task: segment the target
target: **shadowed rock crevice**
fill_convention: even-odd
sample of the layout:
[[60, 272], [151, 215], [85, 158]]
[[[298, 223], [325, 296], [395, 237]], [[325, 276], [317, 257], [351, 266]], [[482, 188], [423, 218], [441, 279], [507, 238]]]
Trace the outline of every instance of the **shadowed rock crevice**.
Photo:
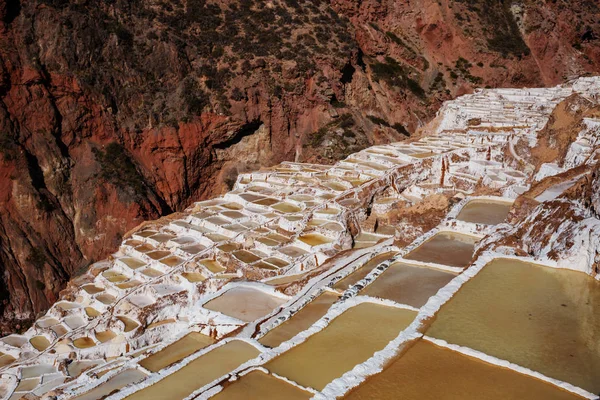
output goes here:
[[233, 146], [241, 142], [245, 137], [250, 136], [256, 133], [263, 124], [261, 120], [254, 120], [256, 121], [251, 121], [243, 125], [233, 133], [231, 137], [224, 141], [219, 143], [214, 146], [215, 149], [225, 149], [229, 147]]

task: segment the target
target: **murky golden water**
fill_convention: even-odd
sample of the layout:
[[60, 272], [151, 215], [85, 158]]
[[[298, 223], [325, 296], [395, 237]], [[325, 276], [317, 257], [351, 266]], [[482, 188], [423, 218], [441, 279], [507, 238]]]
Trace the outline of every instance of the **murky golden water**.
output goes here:
[[129, 332], [137, 328], [140, 324], [136, 321], [128, 317], [124, 316], [117, 316], [117, 320], [118, 318], [124, 325], [124, 332]]
[[221, 265], [218, 261], [209, 259], [203, 259], [205, 260], [200, 260], [199, 263], [204, 266], [210, 271], [214, 273], [218, 273], [224, 271], [226, 268]]
[[457, 233], [449, 232], [438, 233], [405, 256], [404, 259], [414, 260], [429, 263], [435, 263], [455, 267], [466, 267], [471, 260], [474, 250], [474, 246], [480, 240], [474, 237]]
[[103, 343], [108, 341], [111, 340], [117, 336], [117, 334], [110, 330], [105, 331], [95, 332], [96, 339]]
[[92, 339], [88, 337], [81, 337], [74, 340], [73, 339], [73, 344], [75, 347], [83, 349], [88, 348], [94, 347], [96, 345], [93, 339]]
[[50, 341], [44, 336], [35, 336], [30, 339], [30, 343], [31, 343], [33, 347], [39, 351], [43, 351], [44, 350], [50, 346]]
[[146, 376], [144, 373], [136, 369], [130, 369], [119, 373], [104, 383], [82, 395], [73, 398], [73, 400], [96, 400], [104, 398], [110, 394], [123, 388], [128, 385], [142, 381]]
[[360, 294], [387, 299], [419, 308], [425, 304], [427, 300], [456, 276], [450, 273], [428, 268], [412, 266], [401, 263], [396, 263], [392, 265], [373, 282], [361, 291]]
[[483, 224], [494, 225], [504, 222], [512, 206], [511, 203], [479, 199], [475, 199], [468, 202], [459, 213], [456, 219], [463, 221]]
[[506, 368], [499, 367], [445, 348], [440, 347], [421, 339], [404, 354], [390, 363], [381, 373], [375, 375], [344, 397], [350, 400], [388, 400], [405, 399], [410, 400], [433, 399], [456, 400], [523, 400], [581, 400], [582, 398], [537, 379], [529, 377]]
[[331, 243], [333, 240], [323, 235], [316, 233], [308, 233], [310, 234], [301, 235], [298, 239], [303, 242], [311, 246], [316, 246], [324, 244]]
[[184, 367], [154, 384], [127, 397], [128, 400], [148, 400], [183, 399], [198, 389], [233, 370], [245, 362], [259, 355], [259, 351], [254, 346], [242, 341], [234, 340], [216, 348], [192, 361]]
[[297, 400], [310, 399], [313, 394], [288, 383], [281, 379], [276, 378], [259, 370], [255, 370], [243, 376], [226, 387], [212, 399], [217, 400], [237, 400], [258, 399], [281, 400]]
[[205, 281], [207, 279], [199, 272], [185, 272], [181, 274], [186, 280], [193, 283]]
[[330, 307], [339, 297], [329, 292], [324, 292], [305, 306], [288, 320], [279, 325], [258, 340], [260, 343], [269, 347], [276, 347], [283, 342], [288, 340], [300, 332], [307, 329], [325, 314]]
[[322, 390], [326, 384], [369, 358], [377, 351], [382, 349], [405, 328], [410, 324], [416, 315], [415, 311], [384, 306], [372, 303], [362, 303], [349, 309], [335, 319], [323, 330], [311, 336], [307, 340], [267, 363], [265, 367], [270, 371], [290, 379], [304, 386]]
[[0, 353], [0, 367], [3, 367], [8, 365], [17, 360], [13, 357], [7, 354], [4, 354]]
[[165, 367], [183, 359], [201, 349], [214, 343], [214, 340], [210, 337], [197, 332], [191, 332], [158, 352], [140, 361], [139, 364], [145, 368], [153, 372], [159, 371]]
[[131, 257], [123, 257], [118, 260], [124, 263], [130, 268], [135, 270], [145, 265], [146, 263], [138, 259]]
[[344, 291], [366, 277], [369, 273], [381, 263], [390, 259], [394, 257], [398, 253], [394, 252], [386, 252], [388, 253], [383, 253], [374, 257], [368, 261], [361, 267], [346, 277], [336, 283], [332, 288]]
[[431, 336], [472, 348], [542, 373], [550, 377], [565, 381], [595, 393], [600, 393], [600, 304], [600, 282], [581, 272], [545, 267], [515, 260], [497, 259], [486, 266], [473, 278], [463, 286], [455, 296], [440, 309], [435, 320], [427, 332]]
[[245, 263], [250, 264], [259, 260], [261, 258], [252, 253], [246, 250], [240, 250], [233, 253], [234, 257], [241, 261]]

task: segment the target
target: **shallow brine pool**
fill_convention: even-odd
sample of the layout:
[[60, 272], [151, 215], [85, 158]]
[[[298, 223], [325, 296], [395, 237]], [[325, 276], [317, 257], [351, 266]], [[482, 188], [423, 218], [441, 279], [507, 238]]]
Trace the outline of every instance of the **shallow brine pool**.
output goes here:
[[462, 268], [466, 267], [470, 262], [473, 255], [475, 245], [479, 240], [478, 238], [471, 236], [453, 232], [439, 232], [431, 238], [409, 253], [403, 258], [428, 263], [433, 263]]
[[357, 388], [344, 397], [353, 400], [440, 399], [449, 400], [486, 399], [519, 400], [523, 399], [540, 400], [576, 400], [582, 398], [537, 379], [521, 374], [506, 368], [499, 367], [445, 348], [437, 346], [425, 340], [420, 340], [404, 354], [394, 360], [380, 373], [369, 378]]
[[600, 312], [600, 282], [581, 272], [546, 267], [511, 259], [496, 259], [487, 265], [458, 291], [452, 299], [441, 308], [426, 334], [456, 344], [466, 346], [542, 373], [547, 376], [571, 383], [594, 393], [600, 393]]
[[491, 225], [495, 225], [505, 221], [512, 206], [512, 203], [480, 199], [475, 199], [468, 202], [461, 210], [455, 219], [467, 222]]
[[365, 361], [377, 351], [382, 349], [405, 328], [410, 324], [416, 315], [414, 311], [405, 309], [390, 307], [372, 303], [362, 303], [349, 309], [335, 319], [323, 330], [309, 337], [306, 341], [287, 351], [269, 362], [265, 366], [269, 371], [290, 379], [306, 387], [322, 390], [326, 384], [350, 370], [356, 365]]

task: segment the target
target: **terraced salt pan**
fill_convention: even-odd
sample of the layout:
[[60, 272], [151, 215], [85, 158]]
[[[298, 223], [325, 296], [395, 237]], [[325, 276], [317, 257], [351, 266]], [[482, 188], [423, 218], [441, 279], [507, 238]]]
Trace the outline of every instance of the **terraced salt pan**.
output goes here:
[[200, 264], [204, 266], [210, 271], [214, 273], [219, 273], [225, 271], [226, 268], [221, 265], [218, 261], [209, 259], [204, 259], [206, 260], [200, 260], [199, 263]]
[[39, 351], [42, 351], [49, 347], [51, 343], [50, 343], [49, 339], [44, 336], [35, 336], [30, 339], [30, 341], [31, 345], [36, 349]]
[[219, 312], [241, 320], [245, 322], [250, 322], [262, 317], [270, 313], [277, 307], [285, 303], [287, 299], [273, 296], [263, 291], [248, 287], [237, 286], [226, 291], [225, 293], [203, 305], [204, 308]]
[[310, 399], [313, 394], [298, 387], [288, 383], [281, 379], [272, 376], [259, 370], [253, 370], [235, 381], [227, 385], [222, 391], [212, 398], [215, 400], [246, 400], [250, 398], [259, 399], [282, 400], [297, 400]]
[[512, 206], [512, 203], [482, 199], [473, 199], [468, 202], [461, 210], [456, 218], [461, 221], [491, 225], [496, 225], [505, 221]]
[[336, 283], [333, 288], [340, 291], [344, 291], [366, 277], [368, 274], [380, 264], [384, 262], [393, 258], [398, 252], [387, 252], [378, 255], [374, 257], [368, 261], [361, 267], [346, 277]]
[[104, 343], [109, 341], [117, 337], [116, 333], [110, 330], [105, 330], [107, 331], [99, 331], [95, 333], [96, 339], [102, 343]]
[[265, 368], [272, 372], [285, 377], [301, 385], [319, 390], [323, 389], [328, 383], [367, 359], [375, 352], [382, 349], [385, 345], [411, 323], [417, 312], [400, 308], [390, 307], [372, 303], [362, 303], [349, 309], [335, 319], [324, 329], [311, 336], [305, 341], [265, 364]]
[[[370, 154], [366, 151], [352, 157], [358, 162], [350, 166], [339, 165], [333, 168], [325, 167], [314, 168], [314, 171], [327, 171], [327, 173], [320, 173], [319, 176], [312, 175], [308, 168], [301, 166], [287, 166], [282, 169], [285, 174], [258, 174], [259, 178], [251, 186], [265, 186], [265, 188], [257, 191], [269, 196], [279, 204], [284, 202], [296, 205], [301, 199], [294, 199], [288, 194], [299, 193], [298, 189], [302, 190], [302, 196], [308, 195], [308, 199], [304, 199], [302, 207], [308, 206], [312, 207], [326, 199], [333, 199], [341, 194], [325, 188], [324, 184], [333, 183], [335, 187], [340, 182], [342, 186], [349, 187], [348, 183], [354, 178], [362, 181], [378, 176], [388, 175], [385, 177], [396, 179], [398, 171], [387, 173], [381, 173], [377, 171], [361, 174], [355, 172], [357, 168], [367, 169], [368, 163], [385, 168], [399, 165], [393, 157], [404, 160], [415, 165], [420, 164], [421, 161], [412, 160], [408, 157], [402, 157], [399, 153], [403, 150], [412, 153], [434, 152], [439, 153], [453, 150], [459, 147], [466, 147], [476, 139], [477, 145], [470, 147], [476, 147], [479, 143], [486, 146], [496, 143], [505, 143], [507, 138], [498, 138], [503, 135], [507, 137], [507, 132], [496, 136], [483, 132], [479, 132], [467, 134], [452, 132], [447, 135], [435, 138], [425, 138], [415, 145], [400, 145], [380, 146], [387, 153], [382, 155]], [[194, 213], [183, 220], [174, 222], [169, 225], [176, 232], [184, 232], [194, 239], [180, 244], [187, 245], [199, 240], [203, 249], [214, 244], [208, 238], [219, 240], [223, 238], [232, 238], [235, 232], [242, 232], [244, 228], [254, 229], [258, 227], [258, 222], [262, 223], [268, 218], [278, 218], [278, 225], [289, 230], [293, 230], [297, 233], [304, 229], [304, 223], [307, 215], [291, 215], [282, 218], [279, 212], [275, 213], [268, 205], [260, 206], [248, 206], [245, 201], [238, 196], [245, 191], [240, 186], [238, 181], [237, 188], [224, 199], [220, 199], [196, 205]], [[119, 261], [115, 261], [113, 268], [109, 263], [104, 263], [103, 269], [91, 268], [94, 276], [110, 267], [114, 271], [123, 274], [127, 279], [115, 282], [120, 289], [127, 289], [143, 283], [147, 280], [144, 276], [157, 277], [170, 270], [164, 262], [169, 256], [158, 258], [160, 255], [169, 253], [154, 253], [164, 251], [166, 247], [173, 248], [179, 239], [173, 238], [170, 232], [165, 232], [161, 230], [147, 230], [133, 237], [137, 239], [127, 241], [122, 248], [123, 253], [115, 255], [118, 259], [124, 254], [152, 263], [153, 268], [139, 267], [141, 271], [135, 272], [130, 268]], [[504, 187], [511, 176], [509, 172], [504, 178], [497, 165], [481, 163], [478, 167], [481, 173], [491, 175], [490, 171], [494, 168], [495, 184]], [[232, 218], [222, 214], [226, 210], [242, 210], [239, 214], [250, 215], [259, 222], [249, 221], [241, 222], [237, 225], [231, 225]], [[132, 304], [143, 306], [143, 302], [137, 301], [131, 303], [126, 301], [120, 303], [123, 308], [117, 312], [135, 316], [139, 311]], [[344, 214], [356, 203], [356, 195], [361, 193], [354, 193], [355, 198], [346, 198], [337, 202], [338, 206], [344, 207]], [[99, 346], [96, 348], [88, 350], [75, 355], [85, 357], [90, 354], [104, 355], [104, 350], [115, 346]], [[94, 281], [101, 286], [106, 286], [108, 292], [114, 293], [109, 289], [115, 285], [109, 284], [101, 275], [96, 282], [93, 278], [85, 282], [75, 283], [77, 285], [82, 285]], [[169, 320], [171, 316], [175, 316], [166, 310], [150, 311], [164, 315], [154, 315], [152, 320], [159, 321]], [[87, 331], [78, 334], [86, 334], [95, 339], [94, 331], [102, 330], [115, 327], [104, 325], [90, 327]], [[212, 278], [202, 287], [210, 287], [215, 282], [214, 290], [223, 283], [215, 283], [221, 276], [214, 277], [208, 272], [201, 269], [206, 276]], [[153, 301], [151, 296], [156, 295], [160, 298], [160, 293], [166, 293], [158, 290], [159, 286], [153, 285], [143, 294], [151, 294], [147, 299]], [[194, 289], [196, 285], [191, 285], [181, 279], [179, 283], [183, 282], [180, 289], [193, 291], [192, 295], [196, 296], [200, 293]], [[82, 293], [81, 300], [77, 300], [78, 303], [73, 306], [76, 308], [82, 308], [88, 305], [89, 296]], [[324, 220], [328, 218], [331, 222], [336, 224], [338, 211], [334, 214], [317, 214]], [[312, 265], [304, 265], [298, 269], [299, 265], [285, 272], [299, 272], [300, 270], [311, 269]], [[65, 354], [58, 359], [64, 358], [68, 353], [74, 350], [63, 344], [60, 353]], [[316, 231], [326, 235], [330, 234], [326, 229], [326, 223], [322, 223]], [[243, 268], [261, 268], [263, 261], [258, 261]], [[190, 253], [185, 253], [180, 249], [176, 249], [174, 254], [188, 258]], [[51, 329], [64, 329], [63, 333], [67, 332], [66, 326], [59, 322]], [[228, 324], [232, 321], [224, 316], [218, 316], [219, 320]], [[50, 352], [46, 351], [44, 362], [54, 358]], [[181, 304], [169, 304], [169, 308], [177, 308], [181, 306], [183, 312], [185, 306]], [[475, 153], [468, 149], [461, 154], [473, 157]], [[258, 228], [256, 232], [252, 232], [250, 238], [255, 238], [261, 235]], [[40, 335], [39, 331], [27, 333], [27, 340], [33, 335]], [[232, 277], [242, 277], [244, 274], [228, 274], [228, 279]], [[270, 198], [259, 196], [254, 201], [270, 200]], [[293, 257], [279, 255], [290, 262], [294, 262]], [[182, 271], [175, 271], [174, 278], [179, 279]], [[261, 228], [263, 235], [269, 233], [271, 229]], [[101, 310], [107, 308], [100, 304], [92, 303]], [[459, 168], [467, 168], [466, 164], [459, 161]], [[239, 204], [234, 204], [233, 201], [240, 201], [248, 207], [243, 207]], [[228, 264], [228, 268], [232, 273], [235, 265]], [[299, 250], [307, 249], [296, 241], [296, 247], [303, 247]], [[157, 261], [151, 261], [150, 254], [157, 257]], [[241, 243], [250, 237], [239, 237]], [[27, 344], [25, 355], [30, 353], [30, 348]], [[152, 335], [158, 335], [158, 333], [144, 334], [148, 338]], [[497, 149], [493, 148], [495, 158], [498, 154]], [[307, 258], [303, 258], [297, 262], [304, 263]], [[223, 207], [228, 202], [233, 207]], [[14, 372], [18, 375], [19, 370], [15, 368]], [[417, 175], [413, 175], [407, 179], [413, 179]], [[233, 219], [241, 216], [233, 214]], [[131, 274], [139, 279], [132, 279]], [[181, 320], [176, 326], [181, 327]], [[70, 343], [67, 338], [64, 343]], [[267, 256], [259, 257], [264, 260]], [[440, 160], [433, 160], [434, 164]], [[458, 225], [462, 228], [466, 224]], [[289, 246], [288, 251], [294, 249]], [[143, 300], [139, 296], [136, 300]], [[366, 297], [357, 297], [364, 300]], [[517, 175], [522, 178], [522, 173]], [[165, 328], [160, 328], [162, 333]], [[290, 344], [283, 347], [289, 348]], [[311, 197], [316, 201], [310, 201]], [[179, 222], [185, 225], [177, 225]], [[200, 303], [206, 300], [200, 299]], [[188, 312], [186, 308], [183, 314]], [[251, 176], [249, 181], [253, 182]], [[145, 275], [144, 272], [151, 272]], [[135, 342], [130, 343], [135, 346]], [[14, 354], [19, 354], [16, 350]], [[463, 141], [465, 144], [458, 143]], [[179, 229], [178, 226], [185, 228]], [[336, 207], [328, 207], [334, 209]]]
[[307, 274], [305, 273], [300, 273], [302, 274], [298, 274], [286, 275], [276, 278], [265, 281], [263, 282], [269, 285], [274, 286], [281, 285], [293, 282], [300, 279]]
[[138, 369], [129, 369], [117, 374], [95, 388], [82, 395], [74, 397], [73, 400], [96, 400], [104, 398], [114, 392], [119, 390], [128, 385], [142, 381], [147, 375]]
[[573, 384], [594, 393], [600, 392], [600, 347], [597, 340], [600, 329], [600, 282], [581, 272], [546, 267], [511, 259], [496, 259], [487, 265], [473, 278], [462, 286], [458, 293], [440, 309], [427, 335], [455, 344], [468, 347], [541, 373], [549, 377]]
[[394, 263], [386, 270], [373, 282], [358, 293], [360, 294], [387, 299], [403, 304], [406, 304], [418, 308], [422, 307], [439, 289], [443, 287], [456, 276], [451, 273], [424, 267], [413, 266], [402, 263]]
[[423, 340], [418, 340], [408, 351], [391, 361], [382, 372], [372, 377], [344, 397], [349, 400], [358, 400], [433, 399], [458, 400], [490, 399], [515, 400], [527, 399], [536, 400], [575, 400], [583, 398], [545, 382], [506, 368], [499, 367]]
[[144, 388], [126, 397], [129, 400], [149, 400], [182, 399], [188, 396], [197, 390], [238, 367], [245, 362], [259, 355], [259, 351], [253, 346], [244, 341], [234, 340], [215, 348], [193, 360], [183, 367], [150, 386]]
[[16, 358], [8, 354], [0, 353], [0, 367], [3, 367], [9, 365], [15, 361], [16, 361]]
[[192, 283], [202, 282], [206, 280], [206, 277], [199, 272], [183, 272], [181, 275], [187, 280]]
[[324, 292], [313, 300], [294, 315], [290, 319], [275, 327], [259, 340], [262, 345], [270, 347], [276, 347], [283, 342], [290, 339], [300, 332], [307, 329], [321, 317], [326, 314], [332, 304], [338, 300], [339, 296], [329, 292]]
[[70, 363], [67, 367], [67, 371], [69, 376], [73, 377], [77, 377], [86, 371], [90, 369], [103, 363], [103, 361], [97, 360], [83, 360], [81, 361], [74, 361]]
[[475, 245], [479, 240], [479, 238], [454, 232], [439, 232], [402, 258], [409, 260], [413, 260], [428, 263], [432, 263], [461, 268], [467, 267], [473, 255]]
[[83, 349], [90, 348], [96, 346], [95, 342], [92, 338], [88, 337], [81, 337], [74, 340], [73, 339], [73, 344], [76, 348]]
[[148, 370], [154, 372], [156, 372], [174, 363], [183, 359], [201, 349], [214, 343], [214, 339], [210, 337], [197, 332], [191, 332], [158, 352], [153, 354], [139, 362], [139, 364]]
[[305, 234], [300, 236], [299, 239], [301, 241], [312, 247], [313, 246], [318, 246], [326, 244], [333, 242], [333, 239], [327, 237], [323, 235], [316, 233], [308, 233], [310, 234]]

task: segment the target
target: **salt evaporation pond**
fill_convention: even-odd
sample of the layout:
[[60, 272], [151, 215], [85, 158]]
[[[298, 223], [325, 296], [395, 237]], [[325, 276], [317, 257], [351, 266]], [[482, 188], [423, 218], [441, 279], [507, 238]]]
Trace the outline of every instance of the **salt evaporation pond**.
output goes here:
[[15, 361], [16, 361], [16, 358], [12, 357], [11, 355], [2, 353], [0, 351], [0, 368], [9, 365]]
[[298, 239], [303, 242], [309, 245], [310, 246], [317, 246], [330, 243], [334, 240], [323, 235], [316, 233], [308, 233], [310, 234], [305, 234], [300, 236]]
[[250, 398], [257, 399], [284, 400], [300, 400], [309, 399], [313, 396], [312, 393], [308, 392], [288, 383], [281, 379], [277, 378], [258, 370], [254, 370], [227, 386], [222, 391], [212, 398], [215, 400], [246, 400]]
[[117, 319], [122, 322], [125, 327], [124, 331], [126, 332], [130, 332], [139, 326], [140, 326], [140, 324], [132, 319], [123, 315], [119, 315], [118, 314]]
[[600, 283], [582, 272], [546, 267], [512, 259], [496, 259], [483, 268], [478, 274], [463, 286], [451, 300], [442, 307], [428, 331], [428, 335], [452, 343], [466, 346], [542, 373], [547, 376], [573, 384], [594, 393], [600, 393], [600, 347], [598, 340], [600, 336]]
[[361, 267], [352, 273], [335, 284], [332, 288], [339, 290], [344, 291], [366, 277], [368, 274], [380, 264], [394, 257], [398, 253], [394, 252], [386, 252], [388, 253], [383, 253], [374, 257], [368, 261]]
[[125, 399], [134, 400], [149, 400], [182, 399], [188, 396], [195, 391], [222, 376], [230, 372], [245, 362], [259, 355], [259, 351], [253, 346], [243, 341], [233, 340], [206, 353], [192, 361], [187, 365], [152, 385], [130, 395]]
[[419, 308], [425, 304], [427, 300], [456, 276], [450, 273], [429, 268], [413, 266], [401, 263], [394, 263], [373, 282], [361, 291], [360, 294], [392, 300], [396, 302], [413, 306]]
[[305, 306], [288, 320], [279, 325], [258, 340], [263, 345], [274, 348], [280, 345], [281, 343], [290, 339], [300, 332], [307, 329], [325, 314], [334, 302], [339, 298], [338, 295], [328, 292], [324, 292]]
[[44, 336], [35, 336], [30, 339], [31, 346], [32, 345], [36, 350], [40, 351], [43, 351], [51, 345], [50, 341]]
[[475, 199], [468, 202], [461, 210], [455, 219], [467, 222], [491, 225], [495, 225], [505, 221], [512, 206], [512, 203], [501, 201], [497, 201], [481, 199]]
[[350, 400], [442, 399], [447, 400], [485, 399], [520, 400], [524, 399], [535, 400], [581, 400], [582, 398], [545, 382], [519, 373], [509, 369], [492, 365], [449, 349], [437, 346], [425, 340], [420, 340], [404, 354], [394, 360], [380, 373], [375, 375], [344, 397]]
[[409, 253], [404, 258], [409, 260], [413, 260], [428, 263], [433, 263], [462, 268], [466, 267], [471, 260], [474, 250], [474, 246], [479, 240], [478, 238], [471, 236], [453, 232], [439, 232], [431, 238]]
[[286, 302], [286, 299], [281, 298], [270, 295], [260, 290], [246, 287], [235, 287], [207, 303], [202, 307], [234, 317], [246, 322], [251, 322], [272, 312], [272, 310]]
[[197, 332], [190, 333], [156, 353], [140, 361], [139, 364], [150, 371], [156, 372], [192, 354], [201, 349], [214, 343], [214, 340], [210, 337]]
[[73, 398], [73, 400], [96, 400], [104, 398], [114, 392], [119, 390], [128, 385], [139, 382], [147, 376], [143, 372], [137, 369], [129, 369], [121, 372], [108, 380], [104, 383], [82, 395]]
[[326, 384], [371, 357], [373, 353], [381, 349], [411, 323], [417, 312], [405, 309], [385, 306], [373, 303], [362, 303], [349, 309], [335, 319], [323, 330], [309, 337], [306, 341], [287, 351], [269, 362], [265, 366], [269, 371], [292, 380], [306, 387], [322, 390]]

